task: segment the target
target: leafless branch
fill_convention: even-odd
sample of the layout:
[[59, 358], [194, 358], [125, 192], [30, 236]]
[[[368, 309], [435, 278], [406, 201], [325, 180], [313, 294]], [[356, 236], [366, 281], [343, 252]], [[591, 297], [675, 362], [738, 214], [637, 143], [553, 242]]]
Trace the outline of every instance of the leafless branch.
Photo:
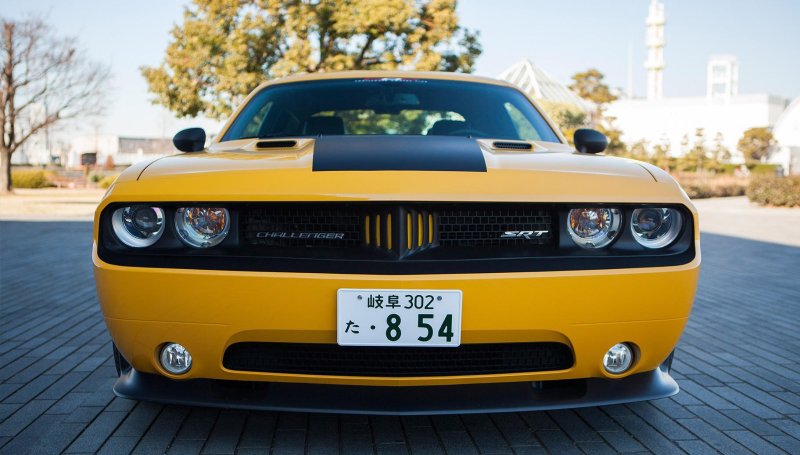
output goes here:
[[76, 117], [100, 114], [103, 110], [110, 72], [108, 67], [91, 61], [79, 50], [75, 39], [58, 37], [41, 19], [35, 17], [19, 21], [0, 18], [0, 100], [0, 155], [3, 169], [0, 173], [0, 191], [7, 191], [10, 187], [8, 164], [11, 156], [19, 147], [36, 134], [47, 127]]

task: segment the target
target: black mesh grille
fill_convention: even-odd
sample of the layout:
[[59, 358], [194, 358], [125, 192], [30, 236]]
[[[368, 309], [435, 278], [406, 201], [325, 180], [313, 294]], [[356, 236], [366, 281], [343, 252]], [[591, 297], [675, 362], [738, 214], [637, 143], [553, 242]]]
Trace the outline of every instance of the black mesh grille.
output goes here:
[[468, 344], [453, 348], [360, 347], [325, 344], [263, 343], [249, 342], [233, 344], [225, 352], [223, 362], [224, 367], [231, 370], [242, 371], [350, 376], [428, 376], [494, 374], [559, 370], [570, 368], [573, 364], [573, 353], [567, 345], [553, 342], [488, 344]]
[[[521, 257], [531, 254], [532, 249], [553, 244], [553, 212], [550, 208], [528, 204], [449, 203], [445, 204], [355, 204], [341, 203], [335, 204], [253, 204], [240, 211], [240, 230], [243, 245], [261, 247], [259, 254], [269, 255], [272, 250], [284, 257], [314, 258], [320, 248], [338, 250], [340, 259], [370, 259], [370, 255], [383, 260], [390, 258], [402, 260], [421, 255], [443, 259], [454, 259], [467, 252], [489, 258], [513, 256], [516, 251]], [[470, 252], [470, 248], [483, 248], [480, 253]], [[320, 258], [328, 256], [320, 252]], [[497, 250], [499, 255], [494, 255], [493, 250]]]
[[[521, 245], [527, 246], [536, 245], [546, 245], [552, 243], [552, 220], [549, 211], [539, 208], [520, 206], [507, 206], [495, 208], [490, 207], [468, 208], [457, 208], [441, 210], [439, 217], [439, 243], [444, 247], [452, 246], [467, 247], [499, 247]], [[515, 232], [517, 236], [501, 237], [505, 232]]]
[[[285, 206], [251, 207], [244, 210], [241, 226], [243, 240], [252, 245], [287, 247], [318, 247], [355, 248], [361, 245], [363, 223], [359, 212], [351, 206], [338, 206], [333, 205], [308, 207], [301, 205], [299, 206]], [[343, 234], [342, 238], [324, 234]]]

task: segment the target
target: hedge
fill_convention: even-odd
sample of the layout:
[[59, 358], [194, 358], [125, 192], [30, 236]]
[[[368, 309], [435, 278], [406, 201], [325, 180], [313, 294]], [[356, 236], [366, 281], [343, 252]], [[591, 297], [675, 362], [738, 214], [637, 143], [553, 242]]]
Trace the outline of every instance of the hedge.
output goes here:
[[718, 197], [743, 196], [745, 193], [747, 185], [747, 180], [743, 178], [739, 178], [727, 175], [714, 175], [708, 174], [682, 173], [678, 172], [673, 175], [690, 198], [695, 199]]
[[108, 175], [99, 180], [98, 185], [101, 188], [106, 189], [111, 186], [119, 175], [120, 174], [111, 174], [113, 175]]
[[25, 169], [23, 170], [12, 170], [11, 180], [12, 178], [12, 186], [16, 188], [44, 188], [50, 186], [52, 186], [49, 181], [46, 173], [44, 170], [30, 169]]
[[775, 176], [753, 176], [747, 189], [747, 196], [753, 202], [763, 205], [793, 207], [800, 206], [800, 176], [779, 177]]
[[[774, 164], [760, 163], [755, 164], [748, 164], [747, 167], [751, 174], [756, 175], [766, 174], [769, 175], [775, 175], [778, 165]], [[741, 164], [726, 163], [719, 166], [718, 173], [729, 175], [734, 175], [741, 166]]]

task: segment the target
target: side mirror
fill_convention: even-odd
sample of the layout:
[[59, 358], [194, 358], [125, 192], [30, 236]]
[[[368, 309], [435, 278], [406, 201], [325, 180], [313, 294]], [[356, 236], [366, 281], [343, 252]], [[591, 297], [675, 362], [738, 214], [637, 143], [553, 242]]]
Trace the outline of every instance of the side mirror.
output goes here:
[[201, 151], [204, 149], [206, 137], [205, 131], [201, 128], [189, 128], [179, 131], [173, 138], [173, 145], [179, 150], [183, 152], [196, 152]]
[[604, 151], [608, 145], [608, 141], [605, 135], [594, 129], [590, 129], [582, 128], [575, 131], [573, 138], [574, 144], [578, 152], [583, 153], [595, 154]]

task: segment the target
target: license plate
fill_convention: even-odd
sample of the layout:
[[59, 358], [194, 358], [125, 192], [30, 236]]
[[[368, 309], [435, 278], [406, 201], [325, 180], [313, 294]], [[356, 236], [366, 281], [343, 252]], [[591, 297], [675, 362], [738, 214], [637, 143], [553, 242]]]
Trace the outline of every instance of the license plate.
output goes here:
[[409, 346], [432, 347], [456, 347], [460, 345], [462, 292], [458, 290], [400, 290], [378, 289], [339, 289], [337, 297], [337, 341], [339, 345], [358, 346]]

